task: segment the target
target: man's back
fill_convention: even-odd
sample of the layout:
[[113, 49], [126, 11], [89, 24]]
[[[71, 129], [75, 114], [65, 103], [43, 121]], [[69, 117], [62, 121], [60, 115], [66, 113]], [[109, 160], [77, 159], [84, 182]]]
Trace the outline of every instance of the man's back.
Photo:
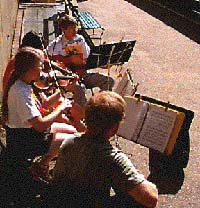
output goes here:
[[110, 196], [110, 190], [112, 186], [117, 192], [126, 192], [128, 188], [132, 187], [140, 183], [144, 180], [143, 175], [140, 175], [122, 152], [115, 148], [107, 141], [100, 138], [94, 138], [84, 135], [81, 137], [77, 137], [74, 139], [68, 141], [62, 145], [60, 153], [55, 167], [54, 174], [53, 182], [56, 184], [61, 184], [64, 186], [70, 184], [70, 186], [87, 193], [90, 201], [94, 201], [91, 203], [100, 204], [103, 200], [106, 201]]
[[53, 181], [57, 182], [62, 180], [65, 183], [71, 183], [78, 188], [83, 186], [89, 188], [90, 185], [93, 189], [100, 190], [105, 193], [109, 193], [110, 189], [111, 183], [108, 170], [108, 164], [111, 160], [111, 155], [114, 150], [112, 146], [108, 142], [104, 141], [94, 142], [92, 138], [88, 138], [84, 136], [80, 137], [77, 137], [64, 143], [61, 148], [60, 154], [55, 167], [54, 172], [54, 176]]
[[[113, 208], [121, 207], [134, 207], [135, 201], [150, 208], [156, 207], [158, 196], [158, 192], [155, 185], [145, 179], [144, 176], [137, 171], [132, 163], [125, 154], [110, 144], [110, 140], [116, 133], [122, 120], [123, 120], [125, 112], [125, 100], [119, 95], [113, 92], [108, 91], [104, 91], [96, 94], [90, 98], [85, 107], [85, 117], [86, 131], [82, 136], [69, 140], [61, 146], [61, 148], [55, 168], [55, 174], [53, 180], [53, 193], [57, 195], [52, 197], [52, 200], [62, 202], [60, 203], [69, 207], [115, 207]], [[111, 186], [115, 192], [115, 197], [110, 197], [110, 190]], [[63, 204], [63, 199], [67, 199], [66, 204]], [[78, 203], [73, 203], [73, 201], [77, 201]], [[54, 207], [62, 207], [58, 205]]]

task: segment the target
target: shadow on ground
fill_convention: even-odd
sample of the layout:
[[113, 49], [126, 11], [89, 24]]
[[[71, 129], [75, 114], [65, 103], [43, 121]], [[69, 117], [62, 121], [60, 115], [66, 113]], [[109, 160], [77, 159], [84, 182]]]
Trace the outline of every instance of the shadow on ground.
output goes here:
[[[182, 107], [177, 106], [160, 101], [146, 96], [142, 96], [141, 99], [148, 102], [170, 108], [179, 112], [184, 112], [185, 116], [184, 120], [173, 150], [170, 155], [166, 155], [155, 150], [149, 149], [149, 168], [150, 174], [148, 178], [151, 181], [156, 184], [157, 188], [158, 188], [159, 194], [176, 194], [181, 188], [184, 182], [184, 168], [186, 168], [189, 160], [190, 152], [190, 138], [189, 131], [192, 121], [194, 117], [194, 112], [191, 111]], [[140, 96], [136, 94], [136, 97]]]
[[165, 176], [165, 174], [161, 174], [161, 172], [153, 172], [149, 175], [148, 180], [152, 182], [157, 186], [159, 194], [170, 194], [174, 195], [178, 193], [178, 192], [181, 188], [183, 184], [184, 180], [184, 171], [183, 169], [179, 169], [177, 170], [173, 171], [169, 174], [168, 172]]
[[82, 2], [87, 1], [89, 0], [77, 0], [77, 2]]
[[200, 43], [200, 39], [199, 30], [200, 23], [198, 24], [192, 21], [185, 17], [163, 7], [159, 6], [160, 5], [152, 2], [153, 1], [137, 0], [126, 0], [126, 1], [139, 8], [153, 16], [166, 24], [171, 27], [178, 31], [192, 40], [198, 43], [199, 44]]

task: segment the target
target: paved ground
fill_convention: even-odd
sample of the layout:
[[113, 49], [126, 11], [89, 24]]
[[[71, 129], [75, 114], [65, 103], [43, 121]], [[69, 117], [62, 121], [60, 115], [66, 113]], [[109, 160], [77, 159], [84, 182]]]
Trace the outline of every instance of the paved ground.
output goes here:
[[[83, 0], [79, 2], [79, 9], [82, 10], [90, 11], [97, 20], [104, 26], [105, 30], [103, 38], [106, 42], [118, 41], [122, 39], [129, 39], [137, 41], [131, 57], [126, 67], [132, 70], [134, 81], [140, 83], [138, 90], [140, 94], [159, 99], [165, 102], [169, 101], [173, 104], [184, 108], [194, 112], [194, 118], [190, 128], [190, 154], [189, 161], [187, 166], [182, 174], [181, 180], [177, 178], [176, 172], [171, 170], [171, 176], [164, 179], [162, 178], [157, 182], [160, 189], [160, 195], [159, 202], [157, 207], [167, 208], [171, 207], [176, 208], [183, 208], [200, 207], [200, 203], [199, 190], [200, 186], [199, 161], [199, 131], [200, 125], [199, 106], [200, 102], [199, 93], [199, 74], [200, 64], [199, 57], [200, 49], [198, 44], [199, 40], [198, 26], [193, 24], [187, 20], [170, 12], [154, 6], [147, 1], [123, 0], [99, 0], [85, 1]], [[149, 171], [149, 152], [147, 148], [125, 141], [122, 139], [119, 143], [125, 152], [134, 154], [130, 157], [138, 168], [148, 177]], [[176, 169], [176, 161], [173, 168]]]
[[[140, 84], [138, 90], [140, 94], [161, 100], [165, 102], [169, 101], [173, 104], [184, 108], [194, 112], [194, 118], [190, 128], [190, 151], [189, 160], [186, 168], [181, 171], [178, 167], [182, 158], [177, 158], [170, 167], [166, 166], [159, 166], [160, 175], [158, 174], [155, 181], [159, 188], [160, 194], [158, 208], [195, 208], [200, 207], [199, 188], [200, 188], [199, 159], [198, 161], [199, 153], [199, 134], [200, 122], [199, 109], [200, 99], [198, 93], [200, 88], [199, 85], [198, 69], [200, 68], [199, 53], [200, 51], [198, 43], [199, 43], [198, 30], [199, 26], [193, 24], [187, 20], [170, 12], [154, 6], [146, 1], [138, 0], [94, 0], [90, 1], [80, 0], [79, 5], [80, 10], [90, 11], [97, 20], [102, 24], [105, 29], [103, 41], [110, 42], [114, 41], [117, 42], [123, 39], [137, 40], [136, 45], [129, 61], [123, 68], [129, 68], [132, 72], [134, 81]], [[149, 156], [149, 150], [139, 145], [120, 139], [119, 142], [120, 146], [129, 156], [139, 170], [148, 177], [149, 173], [149, 166], [152, 165], [152, 151]], [[158, 154], [155, 163], [163, 156]], [[111, 74], [115, 74], [114, 67], [111, 70]], [[102, 69], [106, 73], [105, 69]]]

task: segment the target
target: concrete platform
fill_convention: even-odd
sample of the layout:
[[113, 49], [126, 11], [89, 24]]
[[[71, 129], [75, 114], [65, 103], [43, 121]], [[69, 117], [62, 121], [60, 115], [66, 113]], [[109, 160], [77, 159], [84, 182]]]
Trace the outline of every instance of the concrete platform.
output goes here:
[[[199, 75], [200, 64], [199, 57], [200, 51], [199, 44], [199, 25], [193, 23], [183, 17], [155, 5], [151, 1], [123, 0], [94, 0], [92, 1], [79, 1], [79, 9], [83, 11], [88, 11], [104, 26], [105, 30], [103, 37], [103, 41], [109, 42], [116, 41], [123, 39], [129, 39], [137, 41], [131, 57], [126, 67], [132, 70], [133, 78], [135, 82], [139, 82], [138, 93], [167, 102], [183, 107], [194, 112], [194, 118], [189, 131], [190, 139], [190, 153], [187, 167], [177, 174], [173, 172], [173, 169], [169, 170], [169, 174], [156, 179], [160, 192], [159, 202], [157, 207], [162, 208], [167, 208], [171, 207], [176, 208], [183, 208], [199, 207], [200, 202], [199, 191], [200, 185], [199, 162], [199, 147], [200, 143], [199, 139], [200, 119], [199, 112], [200, 98], [198, 94], [200, 89], [199, 84], [200, 80]], [[129, 142], [120, 138], [119, 143], [121, 147], [130, 157], [138, 169], [148, 176], [149, 172], [149, 149]]]

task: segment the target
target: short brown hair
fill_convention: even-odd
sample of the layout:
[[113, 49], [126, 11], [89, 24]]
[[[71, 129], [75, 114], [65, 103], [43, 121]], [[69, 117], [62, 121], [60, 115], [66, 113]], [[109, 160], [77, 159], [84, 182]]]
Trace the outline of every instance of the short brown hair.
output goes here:
[[125, 110], [125, 102], [123, 98], [118, 94], [114, 92], [108, 91], [105, 91], [98, 93], [91, 97], [87, 103], [86, 105], [85, 112], [85, 122], [89, 130], [100, 132], [106, 131], [112, 127], [115, 124], [119, 122], [124, 118]]
[[62, 17], [61, 17], [59, 21], [59, 25], [60, 29], [68, 29], [66, 28], [70, 25], [77, 25], [77, 22], [75, 18], [71, 16], [67, 15], [66, 15]]

